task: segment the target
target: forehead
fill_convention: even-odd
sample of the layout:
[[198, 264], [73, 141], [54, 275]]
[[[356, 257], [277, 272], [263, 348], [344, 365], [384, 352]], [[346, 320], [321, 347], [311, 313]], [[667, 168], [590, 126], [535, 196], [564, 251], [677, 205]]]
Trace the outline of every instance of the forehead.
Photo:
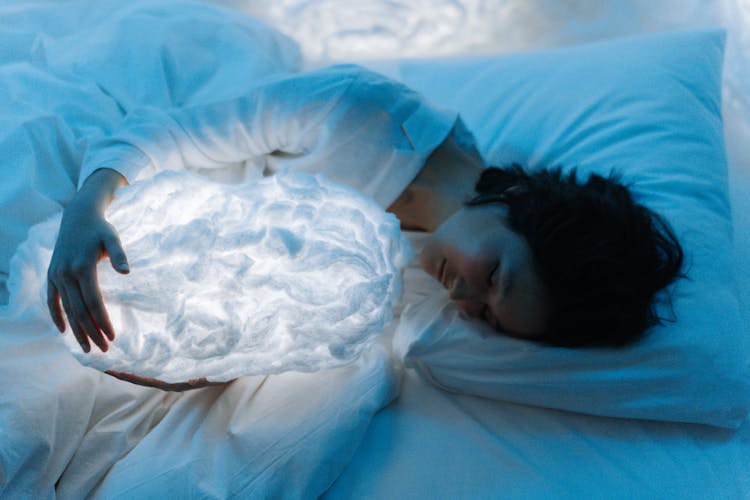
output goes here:
[[507, 207], [499, 204], [490, 204], [475, 206], [464, 206], [446, 221], [437, 231], [437, 235], [444, 234], [452, 237], [461, 236], [469, 238], [465, 243], [475, 242], [479, 240], [490, 239], [503, 235], [510, 230], [507, 221]]
[[454, 233], [453, 237], [463, 237], [458, 241], [466, 247], [474, 247], [477, 251], [490, 252], [511, 252], [520, 254], [527, 253], [531, 257], [530, 249], [524, 237], [512, 229], [508, 223], [508, 209], [505, 205], [493, 203], [484, 205], [463, 207], [456, 215], [452, 228], [448, 228]]
[[495, 220], [502, 222], [506, 221], [508, 213], [508, 206], [502, 203], [484, 203], [486, 204], [474, 205], [465, 205], [456, 213], [464, 218], [464, 220], [484, 221]]

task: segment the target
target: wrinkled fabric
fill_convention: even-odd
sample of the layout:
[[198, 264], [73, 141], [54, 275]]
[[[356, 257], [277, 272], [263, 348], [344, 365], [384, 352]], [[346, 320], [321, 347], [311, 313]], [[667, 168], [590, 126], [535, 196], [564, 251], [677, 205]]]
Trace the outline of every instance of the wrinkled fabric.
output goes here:
[[81, 163], [90, 145], [115, 131], [124, 116], [139, 106], [171, 107], [207, 102], [239, 95], [266, 78], [298, 70], [299, 51], [292, 41], [258, 21], [226, 13], [210, 5], [178, 1], [103, 2], [96, 0], [79, 0], [68, 2], [4, 2], [0, 9], [0, 93], [5, 97], [0, 104], [0, 150], [4, 154], [0, 167], [0, 221], [0, 273], [7, 273], [10, 257], [30, 226], [61, 210], [77, 191]]

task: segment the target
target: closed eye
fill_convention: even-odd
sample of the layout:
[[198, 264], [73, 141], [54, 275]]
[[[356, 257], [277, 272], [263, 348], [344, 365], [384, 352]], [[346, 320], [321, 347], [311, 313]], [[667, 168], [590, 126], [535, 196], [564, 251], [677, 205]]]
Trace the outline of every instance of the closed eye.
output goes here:
[[499, 263], [497, 263], [491, 270], [488, 277], [487, 282], [488, 287], [491, 287], [495, 285], [495, 278], [499, 267]]

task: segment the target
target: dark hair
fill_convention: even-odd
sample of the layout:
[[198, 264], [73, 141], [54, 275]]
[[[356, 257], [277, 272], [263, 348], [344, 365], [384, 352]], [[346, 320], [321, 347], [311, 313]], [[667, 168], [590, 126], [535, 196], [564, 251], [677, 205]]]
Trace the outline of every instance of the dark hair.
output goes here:
[[489, 168], [484, 170], [475, 187], [477, 195], [465, 204], [469, 206], [498, 202], [508, 206], [508, 226], [525, 238], [531, 249], [536, 271], [544, 286], [551, 308], [545, 335], [535, 340], [546, 344], [565, 347], [624, 346], [641, 338], [648, 328], [665, 320], [657, 315], [654, 303], [655, 294], [682, 275], [683, 251], [673, 231], [663, 218], [646, 207], [635, 202], [629, 190], [614, 173], [606, 177], [592, 173], [584, 183], [578, 183], [575, 169], [564, 175], [561, 168], [528, 173], [518, 164], [505, 168]]

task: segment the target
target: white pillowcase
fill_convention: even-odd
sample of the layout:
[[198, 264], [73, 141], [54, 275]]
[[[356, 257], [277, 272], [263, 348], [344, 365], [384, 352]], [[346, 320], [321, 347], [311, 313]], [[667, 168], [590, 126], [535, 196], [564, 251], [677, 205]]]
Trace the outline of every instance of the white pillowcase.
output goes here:
[[515, 161], [532, 169], [560, 166], [567, 170], [576, 166], [580, 174], [618, 170], [641, 202], [668, 218], [685, 248], [688, 279], [679, 280], [671, 289], [674, 315], [666, 304], [659, 305], [663, 317], [676, 317], [677, 321], [653, 328], [642, 342], [624, 349], [577, 350], [546, 347], [497, 335], [481, 323], [464, 319], [443, 293], [405, 310], [393, 344], [405, 362], [445, 389], [492, 398], [599, 415], [690, 422], [737, 428], [746, 418], [750, 407], [750, 346], [741, 322], [738, 298], [732, 275], [732, 228], [727, 193], [727, 171], [722, 128], [720, 91], [724, 36], [721, 30], [650, 35], [534, 53], [480, 56], [470, 59], [407, 61], [372, 65], [420, 91], [436, 103], [458, 110], [475, 135], [488, 164], [503, 166]]

